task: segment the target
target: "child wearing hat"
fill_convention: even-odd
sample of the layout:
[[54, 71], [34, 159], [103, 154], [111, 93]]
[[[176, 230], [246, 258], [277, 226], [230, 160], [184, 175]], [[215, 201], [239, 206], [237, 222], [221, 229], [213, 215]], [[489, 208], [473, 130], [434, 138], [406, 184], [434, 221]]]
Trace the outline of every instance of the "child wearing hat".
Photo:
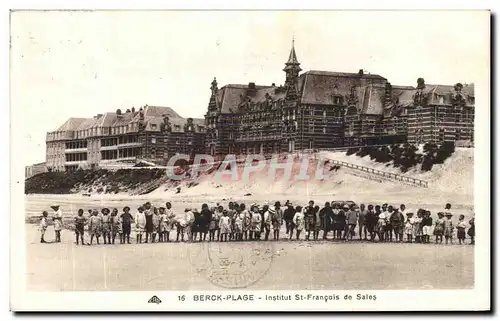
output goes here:
[[462, 243], [465, 244], [466, 231], [467, 225], [464, 219], [465, 219], [465, 216], [464, 215], [460, 215], [459, 218], [459, 222], [458, 222], [456, 227], [457, 229], [457, 237], [459, 241], [460, 246]]
[[79, 209], [75, 218], [75, 226], [76, 244], [79, 245], [80, 243], [79, 241], [81, 240], [81, 244], [84, 245], [84, 230], [86, 223], [87, 220], [83, 215], [84, 212], [83, 209]]
[[122, 236], [123, 240], [123, 244], [125, 244], [125, 239], [129, 245], [130, 244], [131, 244], [130, 240], [131, 228], [133, 221], [134, 223], [134, 219], [130, 211], [130, 207], [126, 206], [123, 208], [123, 212], [125, 212], [120, 215], [120, 220], [122, 224], [122, 230], [123, 232]]
[[100, 217], [98, 216], [98, 212], [97, 210], [93, 210], [92, 215], [89, 220], [90, 243], [89, 245], [92, 245], [95, 236], [97, 244], [100, 244], [99, 239], [101, 233], [102, 225], [102, 221]]
[[442, 212], [438, 212], [438, 219], [436, 219], [434, 229], [433, 235], [434, 234], [436, 238], [435, 241], [436, 244], [442, 244], [444, 231], [445, 221], [443, 218], [444, 218], [444, 213]]
[[111, 233], [110, 220], [110, 216], [108, 215], [111, 211], [107, 208], [103, 208], [101, 211], [102, 215], [101, 217], [102, 223], [102, 232], [104, 243], [105, 244], [111, 244]]
[[50, 207], [54, 210], [54, 213], [53, 220], [55, 235], [55, 242], [61, 242], [61, 238], [62, 220], [62, 211], [60, 210], [60, 206], [56, 204], [55, 204]]
[[41, 216], [39, 227], [41, 239], [40, 238], [40, 243], [47, 243], [44, 239], [44, 237], [46, 230], [48, 226], [47, 217], [48, 217], [48, 213], [47, 211], [43, 211], [42, 214], [42, 218]]
[[[304, 213], [306, 209], [304, 207], [304, 209], [299, 206], [297, 206], [295, 215], [294, 216], [293, 220], [294, 226], [296, 230], [296, 240], [299, 240], [301, 232], [304, 228], [305, 222], [305, 215]], [[290, 239], [292, 239], [292, 232], [290, 232]]]
[[454, 227], [451, 217], [452, 219], [453, 214], [450, 212], [446, 212], [445, 215], [444, 224], [444, 228], [445, 244], [448, 244], [448, 242], [453, 243], [452, 238], [453, 240], [453, 233]]

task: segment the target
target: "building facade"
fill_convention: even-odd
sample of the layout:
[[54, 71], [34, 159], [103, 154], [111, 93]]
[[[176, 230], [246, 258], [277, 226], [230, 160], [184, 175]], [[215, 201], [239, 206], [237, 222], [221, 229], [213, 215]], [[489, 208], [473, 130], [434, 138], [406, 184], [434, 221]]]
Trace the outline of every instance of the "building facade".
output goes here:
[[25, 179], [27, 179], [38, 174], [48, 171], [47, 170], [45, 162], [41, 162], [43, 163], [32, 164], [34, 165], [25, 166]]
[[426, 85], [424, 79], [418, 78], [417, 86], [394, 86], [384, 77], [359, 70], [356, 74], [324, 71], [308, 71], [303, 73], [293, 45], [284, 69], [284, 85], [261, 86], [251, 82], [247, 85], [228, 84], [219, 89], [215, 77], [212, 83], [211, 94], [205, 119], [207, 128], [205, 141], [207, 153], [219, 157], [229, 154], [292, 152], [298, 150], [401, 143], [423, 143], [428, 142], [441, 143], [446, 141], [473, 140], [474, 106], [474, 86], [458, 84], [454, 86]]
[[168, 107], [146, 106], [137, 111], [133, 108], [122, 113], [119, 109], [114, 113], [100, 114], [92, 118], [70, 118], [54, 132], [47, 133], [46, 140], [46, 168], [51, 171], [63, 171], [80, 169], [97, 168], [104, 164], [127, 163], [134, 163], [138, 160], [148, 161], [160, 165], [165, 165], [169, 157], [177, 153], [181, 153], [191, 155], [204, 152], [205, 146], [205, 125], [203, 119], [183, 118], [172, 109]]

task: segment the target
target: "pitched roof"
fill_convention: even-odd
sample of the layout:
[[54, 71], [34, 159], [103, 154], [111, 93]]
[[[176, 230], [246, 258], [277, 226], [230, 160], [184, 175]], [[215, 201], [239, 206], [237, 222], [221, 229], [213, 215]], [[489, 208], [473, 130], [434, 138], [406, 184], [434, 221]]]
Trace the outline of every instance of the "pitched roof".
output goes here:
[[[217, 100], [221, 108], [221, 113], [234, 113], [238, 111], [241, 100], [241, 96], [246, 97], [249, 89], [249, 85], [234, 84], [230, 84], [221, 88], [218, 92]], [[252, 94], [248, 96], [251, 102], [258, 103], [266, 101], [266, 94], [269, 94], [273, 100], [278, 100], [284, 98], [285, 93], [276, 89], [280, 87], [272, 86], [263, 86], [255, 85], [255, 90]]]
[[299, 63], [296, 54], [294, 46], [294, 44], [292, 44], [292, 46], [287, 63], [285, 64], [288, 64], [293, 65], [291, 64], [298, 65]]
[[73, 131], [77, 129], [80, 124], [87, 120], [87, 118], [70, 118], [64, 123], [55, 131]]
[[147, 116], [166, 116], [170, 118], [182, 118], [177, 112], [170, 107], [154, 106], [150, 106], [146, 105], [144, 108], [144, 115]]
[[350, 96], [352, 87], [356, 87], [356, 95], [358, 100], [358, 104], [357, 108], [360, 112], [370, 114], [381, 114], [383, 111], [383, 96], [385, 92], [384, 86], [386, 79], [378, 75], [368, 74], [330, 72], [326, 71], [308, 71], [300, 76], [299, 85], [302, 89], [301, 103], [306, 104], [310, 104], [333, 105], [335, 96], [339, 96], [346, 98]]

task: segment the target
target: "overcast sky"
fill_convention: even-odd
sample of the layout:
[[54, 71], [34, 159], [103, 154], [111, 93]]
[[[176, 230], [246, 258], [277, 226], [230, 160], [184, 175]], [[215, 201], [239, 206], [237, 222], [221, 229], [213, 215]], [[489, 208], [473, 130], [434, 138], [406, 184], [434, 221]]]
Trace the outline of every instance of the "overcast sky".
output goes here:
[[361, 69], [384, 76], [394, 85], [415, 85], [417, 77], [424, 77], [427, 84], [453, 84], [457, 82], [475, 82], [489, 69], [489, 13], [458, 11], [453, 12], [435, 11], [408, 12], [392, 11], [313, 11], [277, 12], [179, 11], [173, 12], [157, 11], [41, 12], [15, 12], [11, 18], [11, 107], [13, 111], [13, 130], [22, 130], [25, 154], [23, 158], [25, 165], [45, 160], [45, 132], [54, 130], [70, 117], [90, 117], [103, 112], [142, 106], [146, 104], [172, 107], [183, 117], [203, 117], [209, 100], [211, 80], [216, 76], [220, 87], [228, 83], [283, 84], [285, 76], [282, 70], [290, 49], [293, 33], [297, 55], [303, 70], [318, 70], [356, 72]]

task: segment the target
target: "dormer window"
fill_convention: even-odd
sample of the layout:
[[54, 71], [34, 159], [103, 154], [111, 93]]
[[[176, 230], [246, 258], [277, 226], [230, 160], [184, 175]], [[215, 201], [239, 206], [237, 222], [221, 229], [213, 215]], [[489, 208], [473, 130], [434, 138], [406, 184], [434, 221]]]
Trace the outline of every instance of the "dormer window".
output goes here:
[[157, 127], [157, 125], [155, 124], [151, 124], [151, 128], [154, 129], [158, 128]]
[[341, 96], [334, 96], [333, 99], [334, 104], [337, 105], [342, 105], [343, 103], [343, 97]]

